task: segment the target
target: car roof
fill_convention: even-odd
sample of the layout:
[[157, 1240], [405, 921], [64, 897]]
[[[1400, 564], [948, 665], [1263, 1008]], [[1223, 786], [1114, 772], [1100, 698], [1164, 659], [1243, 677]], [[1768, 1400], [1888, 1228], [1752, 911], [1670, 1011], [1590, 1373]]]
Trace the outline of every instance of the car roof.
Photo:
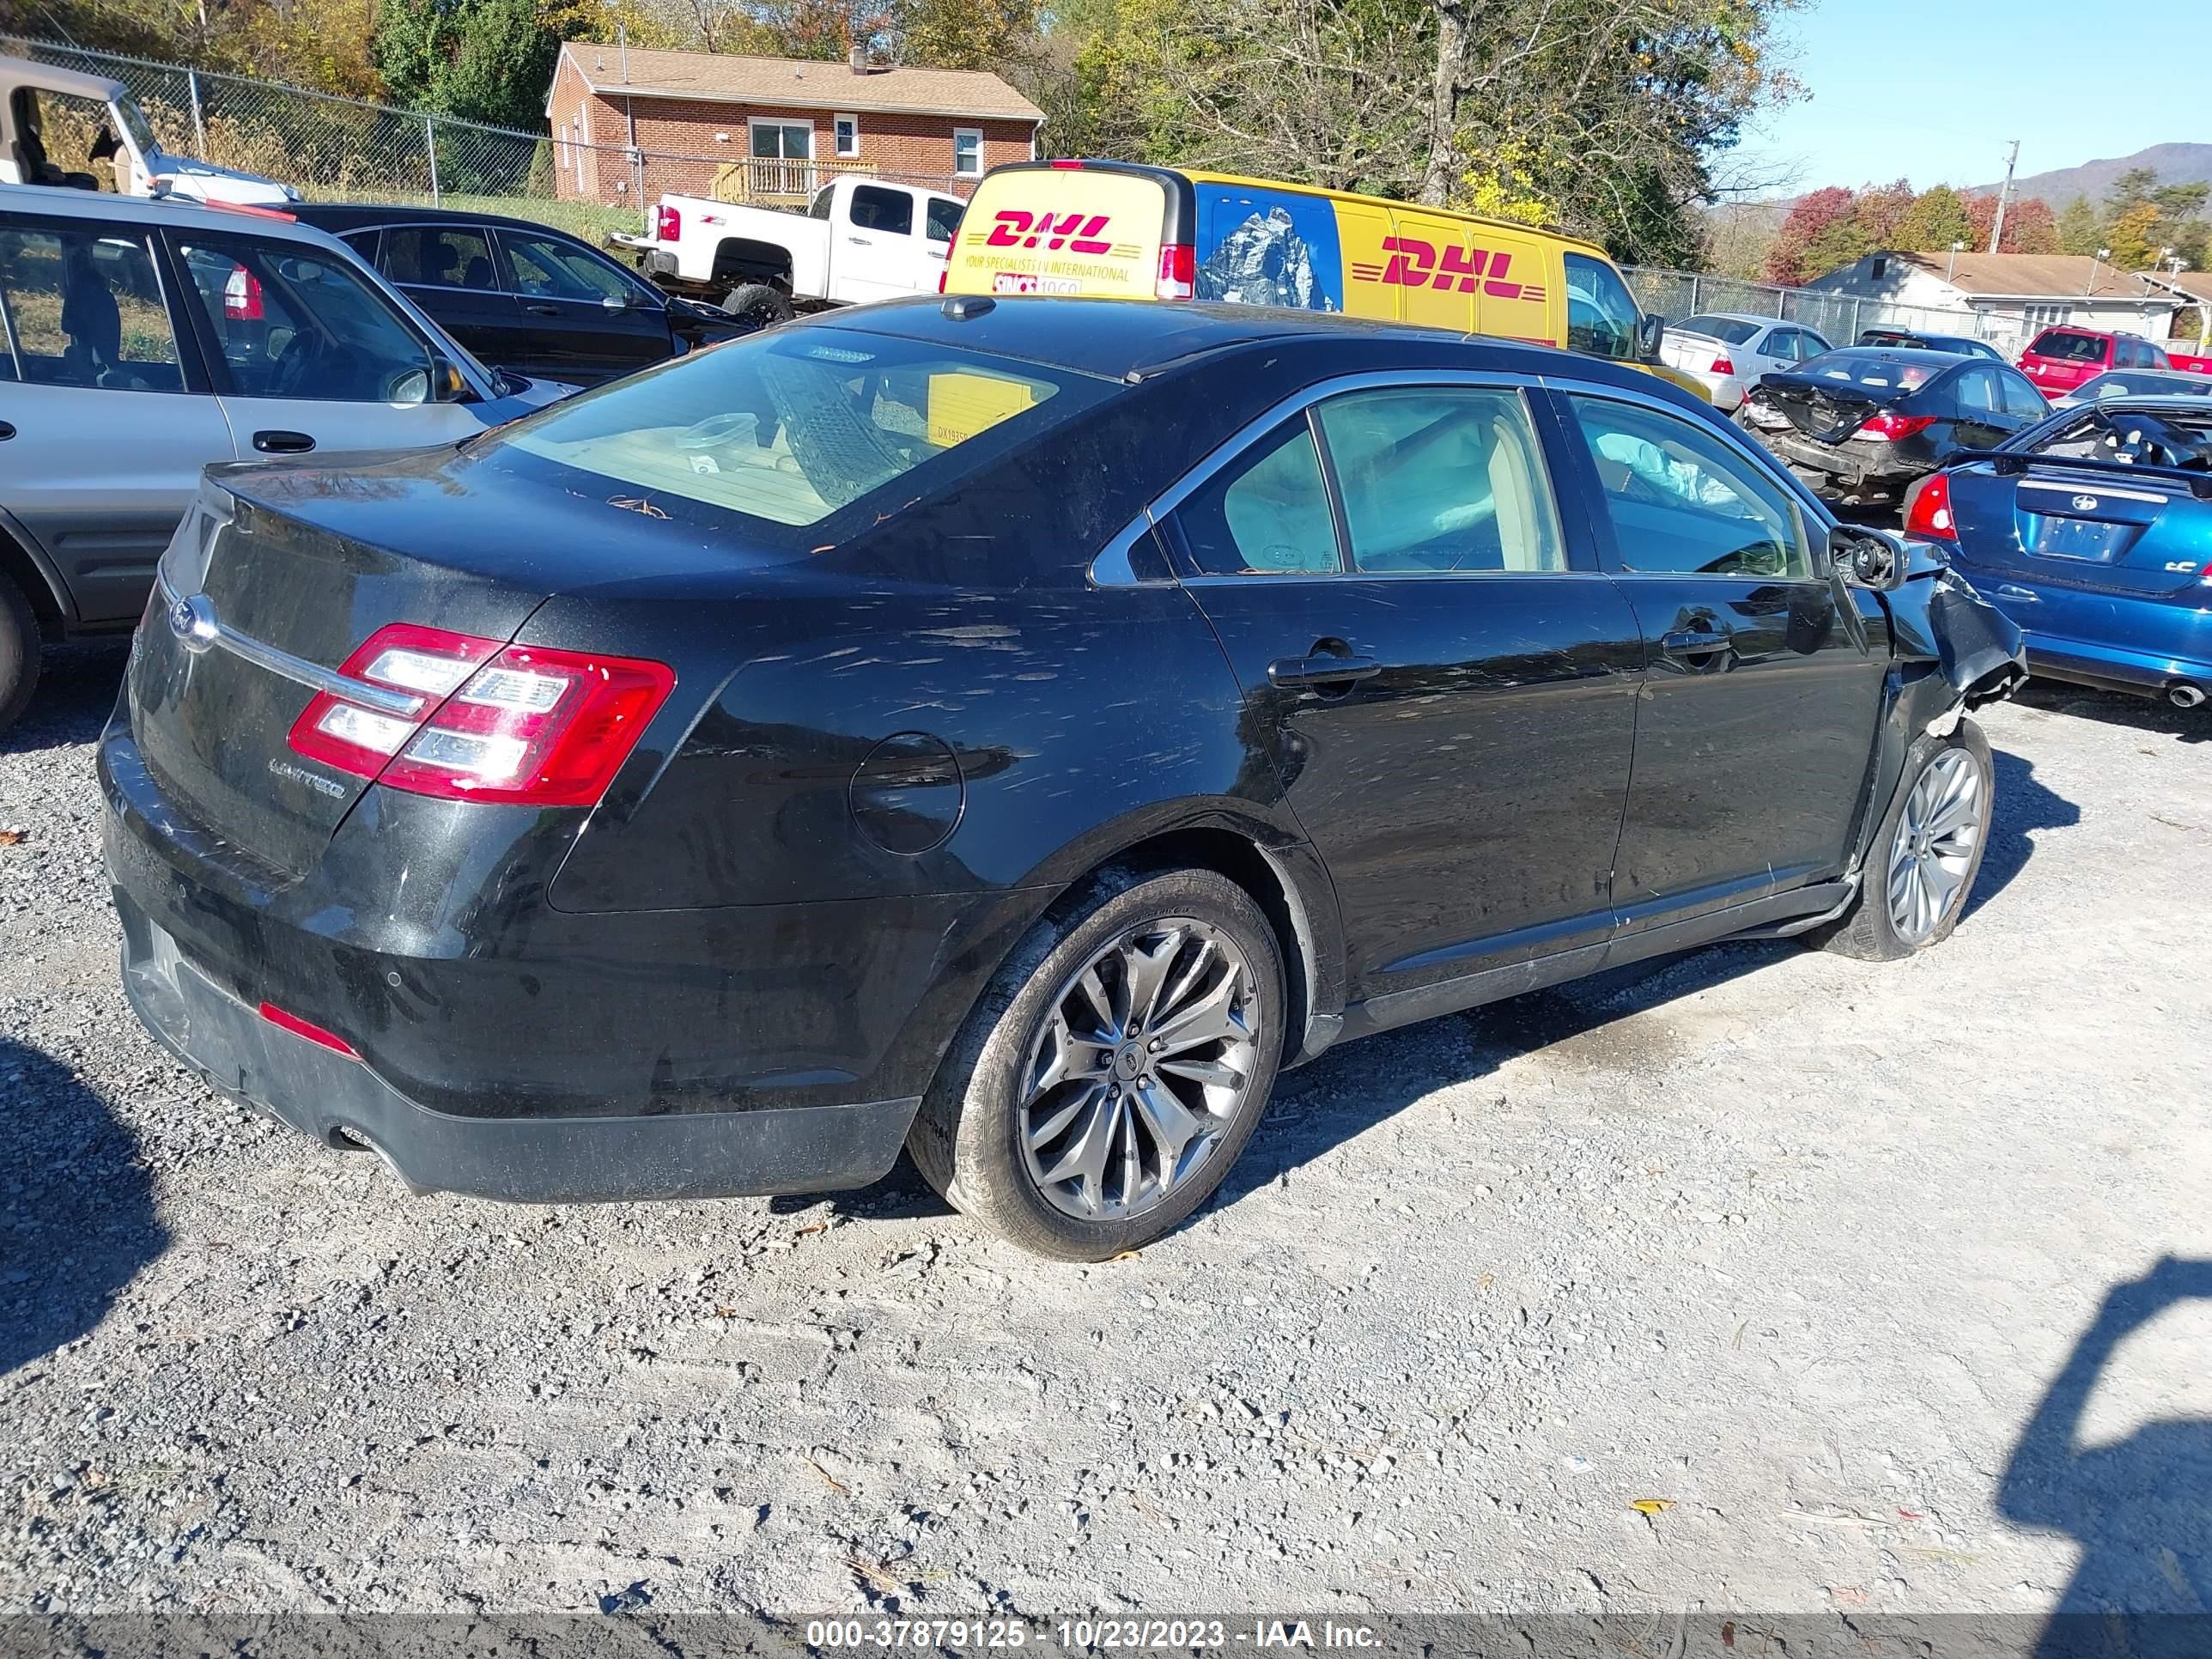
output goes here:
[[0, 57], [0, 78], [14, 85], [84, 97], [105, 102], [130, 98], [130, 92], [125, 83], [106, 76], [49, 65], [15, 57]]
[[1685, 392], [1640, 369], [1552, 347], [1328, 313], [1231, 304], [1043, 296], [999, 298], [978, 313], [975, 297], [955, 302], [923, 295], [824, 313], [795, 326], [837, 328], [922, 340], [1105, 378], [1135, 380], [1166, 373], [1196, 359], [1269, 350], [1309, 353], [1324, 375], [1375, 368], [1461, 368], [1586, 379], [1674, 398], [1689, 409], [1704, 407]]
[[144, 198], [61, 186], [0, 185], [0, 212], [97, 221], [138, 226], [179, 226], [206, 231], [301, 238], [323, 246], [330, 240], [325, 231], [298, 222], [291, 212], [253, 208], [205, 206], [175, 198]]
[[1961, 358], [1961, 354], [1925, 347], [1855, 344], [1837, 349], [1835, 356], [1850, 353], [1874, 355], [1887, 360], [1923, 364], [1936, 368], [1954, 367]]
[[356, 203], [304, 203], [289, 210], [303, 221], [335, 232], [373, 227], [422, 224], [470, 224], [558, 235], [571, 240], [585, 240], [568, 231], [538, 222], [497, 214], [396, 204]]

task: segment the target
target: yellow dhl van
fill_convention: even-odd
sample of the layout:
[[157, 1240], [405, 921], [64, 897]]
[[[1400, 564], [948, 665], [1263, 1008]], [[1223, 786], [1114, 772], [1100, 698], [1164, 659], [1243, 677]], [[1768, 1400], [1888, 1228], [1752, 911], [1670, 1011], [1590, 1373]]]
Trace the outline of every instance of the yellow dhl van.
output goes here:
[[1570, 349], [1638, 365], [1705, 398], [1698, 383], [1656, 364], [1657, 320], [1646, 321], [1620, 272], [1597, 246], [1535, 228], [1418, 205], [1278, 182], [1112, 161], [1069, 160], [1002, 164], [985, 174], [969, 201], [949, 257], [942, 289], [951, 295], [1053, 295], [1262, 304], [1409, 323]]

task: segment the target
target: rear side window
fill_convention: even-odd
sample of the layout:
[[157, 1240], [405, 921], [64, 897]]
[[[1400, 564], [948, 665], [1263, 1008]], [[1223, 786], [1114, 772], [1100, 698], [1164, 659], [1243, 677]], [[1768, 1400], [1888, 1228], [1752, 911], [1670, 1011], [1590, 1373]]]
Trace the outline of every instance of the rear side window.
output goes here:
[[949, 242], [958, 229], [966, 205], [953, 198], [932, 197], [927, 200], [926, 238], [933, 242]]
[[1277, 428], [1186, 500], [1176, 517], [1186, 550], [1198, 573], [1207, 574], [1332, 574], [1340, 568], [1336, 537], [1317, 450], [1305, 416], [1301, 414]]
[[1575, 422], [1595, 465], [1623, 568], [1631, 572], [1752, 576], [1785, 580], [1809, 580], [1814, 571], [1801, 517], [1784, 489], [1717, 438], [1669, 415], [1595, 398], [1570, 396]]
[[414, 226], [388, 228], [385, 234], [381, 258], [381, 269], [395, 283], [494, 291], [499, 286], [488, 232], [471, 226]]
[[854, 190], [851, 211], [852, 224], [856, 228], [888, 234], [909, 235], [913, 226], [913, 199], [907, 193], [865, 185]]
[[1762, 325], [1747, 320], [1722, 316], [1701, 315], [1688, 318], [1671, 326], [1675, 333], [1718, 340], [1729, 344], [1741, 344], [1751, 339]]
[[2051, 330], [2039, 336], [2029, 349], [2031, 355], [2062, 362], [2081, 363], [2100, 363], [2106, 360], [2109, 342], [2099, 337], [2067, 330]]
[[183, 389], [174, 335], [154, 265], [143, 239], [104, 234], [96, 229], [38, 228], [11, 225], [0, 228], [0, 301], [14, 345], [15, 374], [30, 384], [175, 392]]
[[1366, 572], [1563, 571], [1566, 565], [1549, 487], [1524, 403], [1516, 392], [1452, 388], [1381, 392], [1340, 397], [1322, 405], [1317, 415], [1336, 475], [1355, 568]]
[[1111, 393], [1110, 383], [923, 343], [819, 327], [763, 333], [685, 362], [679, 370], [627, 380], [502, 428], [496, 442], [599, 478], [601, 499], [665, 514], [661, 501], [678, 498], [789, 526], [815, 524], [946, 453], [1059, 401], [1079, 410]]

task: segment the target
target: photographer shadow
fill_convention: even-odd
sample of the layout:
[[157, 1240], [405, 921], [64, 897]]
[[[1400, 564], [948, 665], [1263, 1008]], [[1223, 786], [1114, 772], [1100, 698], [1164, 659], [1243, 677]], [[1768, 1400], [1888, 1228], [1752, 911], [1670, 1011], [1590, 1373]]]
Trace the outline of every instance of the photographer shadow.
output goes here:
[[2164, 1312], [2188, 1300], [2212, 1300], [2212, 1261], [2168, 1258], [2141, 1279], [2114, 1286], [2021, 1435], [1999, 1487], [1997, 1509], [2013, 1524], [2070, 1535], [2081, 1547], [2081, 1559], [2033, 1650], [2038, 1659], [2198, 1659], [2212, 1649], [2212, 1418], [2177, 1418], [2144, 1424], [2123, 1441], [2099, 1446], [2081, 1443], [2083, 1417], [2096, 1382], [2121, 1342]]

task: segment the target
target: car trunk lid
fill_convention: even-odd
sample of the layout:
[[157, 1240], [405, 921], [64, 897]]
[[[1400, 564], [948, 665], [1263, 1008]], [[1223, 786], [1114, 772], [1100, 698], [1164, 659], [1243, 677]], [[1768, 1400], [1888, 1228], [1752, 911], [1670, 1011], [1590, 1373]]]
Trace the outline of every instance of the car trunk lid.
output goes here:
[[1841, 443], [1883, 406], [1883, 398], [1875, 392], [1846, 381], [1787, 374], [1768, 374], [1761, 381], [1762, 402], [1785, 416], [1796, 431], [1823, 443]]
[[[296, 753], [289, 741], [295, 720], [361, 645], [386, 623], [434, 622], [441, 629], [507, 643], [547, 595], [492, 569], [392, 551], [246, 495], [204, 490], [165, 555], [150, 615], [140, 629], [125, 680], [134, 737], [154, 777], [178, 807], [234, 848], [290, 877], [305, 872], [370, 781]], [[262, 481], [245, 475], [230, 481], [242, 493]], [[423, 699], [417, 718], [427, 718], [440, 699]], [[362, 487], [375, 488], [376, 475], [362, 472]]]
[[2058, 462], [2036, 462], [2023, 470], [1986, 462], [1962, 469], [1949, 480], [1952, 507], [1962, 549], [1971, 550], [1971, 562], [2044, 584], [2140, 597], [2185, 597], [2201, 586], [2205, 563], [2201, 533], [2191, 534], [2197, 514], [2212, 514], [2212, 503], [2199, 500], [2189, 478], [2135, 467], [2117, 477], [2114, 470]]

